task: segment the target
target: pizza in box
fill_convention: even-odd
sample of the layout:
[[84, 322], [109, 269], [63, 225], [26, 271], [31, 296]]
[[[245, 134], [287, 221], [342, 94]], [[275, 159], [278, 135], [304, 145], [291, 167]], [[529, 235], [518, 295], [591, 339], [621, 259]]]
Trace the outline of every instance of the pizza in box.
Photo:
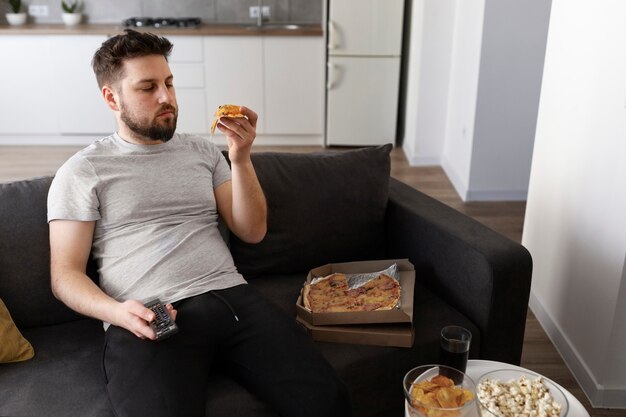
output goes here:
[[385, 272], [372, 274], [357, 284], [351, 283], [348, 275], [341, 273], [336, 273], [313, 280], [309, 283], [305, 284], [303, 292], [303, 303], [305, 307], [314, 313], [374, 311], [390, 310], [399, 306], [401, 288], [398, 280]]

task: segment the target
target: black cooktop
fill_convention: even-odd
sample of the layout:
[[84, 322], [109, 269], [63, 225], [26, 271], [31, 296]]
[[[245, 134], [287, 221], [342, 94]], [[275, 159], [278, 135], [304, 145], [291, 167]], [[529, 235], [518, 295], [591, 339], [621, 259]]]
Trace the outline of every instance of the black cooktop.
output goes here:
[[177, 18], [159, 17], [155, 18], [141, 17], [133, 17], [123, 21], [122, 23], [124, 27], [142, 27], [165, 28], [179, 27], [180, 28], [191, 28], [200, 26], [202, 22], [201, 18], [193, 17]]

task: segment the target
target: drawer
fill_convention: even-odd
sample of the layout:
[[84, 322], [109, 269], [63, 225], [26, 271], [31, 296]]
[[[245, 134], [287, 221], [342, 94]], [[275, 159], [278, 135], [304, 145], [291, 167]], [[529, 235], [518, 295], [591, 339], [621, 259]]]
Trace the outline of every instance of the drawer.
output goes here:
[[204, 80], [204, 67], [202, 64], [184, 63], [171, 63], [170, 68], [174, 77], [174, 85], [176, 89], [185, 88], [204, 88], [205, 85]]
[[168, 38], [174, 45], [169, 61], [170, 63], [187, 62], [195, 62], [202, 63], [204, 59], [203, 56], [203, 44], [201, 36], [169, 36]]

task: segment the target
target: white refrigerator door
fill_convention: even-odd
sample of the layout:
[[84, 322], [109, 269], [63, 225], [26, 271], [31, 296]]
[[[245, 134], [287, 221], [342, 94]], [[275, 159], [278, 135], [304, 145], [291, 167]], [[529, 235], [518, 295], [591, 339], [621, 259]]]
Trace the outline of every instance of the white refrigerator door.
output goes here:
[[337, 56], [354, 55], [362, 55], [367, 56], [372, 55], [397, 56], [401, 54], [403, 18], [404, 0], [330, 0], [329, 8], [328, 35], [328, 46], [329, 54]]
[[331, 57], [328, 64], [327, 107], [327, 123], [326, 146], [363, 146], [395, 143], [399, 77], [400, 73], [400, 57], [383, 58], [359, 57]]

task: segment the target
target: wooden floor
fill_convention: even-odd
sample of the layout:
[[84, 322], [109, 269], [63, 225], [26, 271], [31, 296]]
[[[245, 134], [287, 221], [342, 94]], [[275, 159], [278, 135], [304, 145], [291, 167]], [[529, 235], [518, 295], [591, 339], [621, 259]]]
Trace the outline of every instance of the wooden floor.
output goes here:
[[[401, 149], [397, 148], [392, 151], [392, 176], [414, 187], [477, 220], [516, 241], [521, 242], [525, 208], [525, 202], [482, 202], [464, 203], [455, 192], [452, 185], [440, 167], [410, 167]], [[580, 400], [592, 417], [626, 417], [626, 410], [593, 409], [589, 402], [544, 331], [530, 310], [527, 319], [522, 359], [522, 366], [540, 373], [562, 385]], [[63, 146], [47, 147], [30, 147], [0, 146], [0, 183], [39, 176], [53, 174], [60, 165], [80, 147]], [[320, 147], [258, 147], [256, 151], [273, 151], [300, 152], [321, 151]]]

